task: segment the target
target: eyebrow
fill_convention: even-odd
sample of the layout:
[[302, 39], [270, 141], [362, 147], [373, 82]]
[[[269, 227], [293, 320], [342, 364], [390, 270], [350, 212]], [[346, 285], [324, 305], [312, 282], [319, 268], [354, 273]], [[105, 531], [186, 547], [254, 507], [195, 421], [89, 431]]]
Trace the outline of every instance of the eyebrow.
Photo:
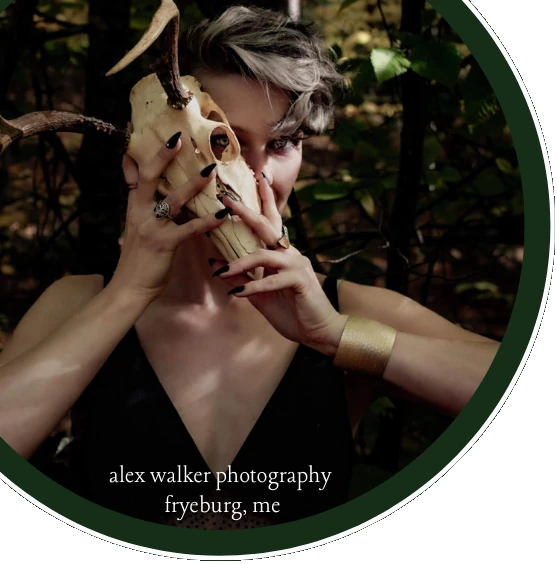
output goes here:
[[[252, 130], [247, 130], [243, 127], [237, 126], [231, 123], [230, 126], [233, 130], [249, 135], [255, 134], [258, 133]], [[280, 124], [281, 120], [277, 121], [279, 122], [269, 123], [264, 124], [268, 127], [269, 127], [269, 131], [272, 131]]]

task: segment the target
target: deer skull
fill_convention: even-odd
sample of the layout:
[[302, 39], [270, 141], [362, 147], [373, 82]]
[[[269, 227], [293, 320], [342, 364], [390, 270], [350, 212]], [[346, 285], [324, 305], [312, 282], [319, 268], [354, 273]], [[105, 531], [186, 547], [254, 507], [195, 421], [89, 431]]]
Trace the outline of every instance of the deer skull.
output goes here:
[[[163, 0], [148, 29], [138, 43], [107, 75], [115, 74], [140, 55], [161, 35], [161, 56], [153, 74], [143, 78], [133, 88], [130, 95], [133, 130], [131, 135], [99, 120], [65, 112], [36, 112], [11, 121], [0, 119], [0, 154], [13, 140], [47, 130], [72, 131], [87, 131], [92, 129], [105, 132], [117, 137], [140, 166], [150, 161], [165, 142], [177, 131], [182, 131], [182, 147], [165, 172], [159, 183], [159, 192], [164, 195], [174, 188], [181, 185], [208, 165], [216, 162], [217, 177], [201, 192], [191, 197], [185, 206], [199, 218], [225, 208], [219, 199], [226, 191], [260, 214], [260, 202], [254, 173], [241, 156], [238, 141], [222, 111], [192, 76], [180, 77], [177, 60], [179, 13], [173, 0]], [[263, 246], [261, 242], [239, 218], [234, 217], [227, 220], [211, 233], [211, 239], [228, 262], [248, 254]]]
[[[260, 213], [260, 205], [254, 173], [241, 157], [239, 144], [223, 113], [206, 92], [201, 91], [198, 81], [192, 76], [181, 77], [181, 85], [193, 95], [189, 103], [182, 109], [171, 108], [167, 103], [167, 96], [157, 76], [153, 74], [142, 79], [132, 90], [131, 97], [133, 132], [130, 137], [128, 152], [140, 166], [150, 161], [168, 138], [178, 130], [182, 132], [182, 147], [175, 158], [166, 169], [163, 180], [159, 184], [159, 192], [165, 194], [171, 189], [181, 185], [208, 165], [217, 162], [217, 176], [205, 189], [187, 201], [186, 207], [198, 217], [213, 214], [224, 207], [219, 198], [227, 191], [252, 209]], [[247, 226], [236, 217], [231, 217], [211, 233], [212, 240], [224, 257], [229, 261], [250, 253], [260, 247], [261, 243]]]

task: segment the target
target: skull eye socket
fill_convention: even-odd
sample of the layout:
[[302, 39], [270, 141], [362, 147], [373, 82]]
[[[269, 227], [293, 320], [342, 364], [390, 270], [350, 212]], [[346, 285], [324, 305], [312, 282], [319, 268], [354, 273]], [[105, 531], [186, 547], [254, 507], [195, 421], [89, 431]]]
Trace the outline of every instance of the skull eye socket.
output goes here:
[[220, 134], [212, 135], [210, 139], [211, 143], [211, 148], [214, 154], [217, 159], [222, 160], [222, 155], [223, 153], [230, 143], [228, 135], [222, 133]]
[[223, 127], [218, 127], [211, 133], [210, 140], [211, 149], [216, 159], [225, 162], [232, 160], [236, 157], [233, 143], [231, 141], [229, 133]]
[[222, 156], [224, 152], [229, 145], [230, 141], [227, 134], [223, 132], [214, 132], [210, 138], [211, 148], [215, 156], [218, 160], [222, 160]]

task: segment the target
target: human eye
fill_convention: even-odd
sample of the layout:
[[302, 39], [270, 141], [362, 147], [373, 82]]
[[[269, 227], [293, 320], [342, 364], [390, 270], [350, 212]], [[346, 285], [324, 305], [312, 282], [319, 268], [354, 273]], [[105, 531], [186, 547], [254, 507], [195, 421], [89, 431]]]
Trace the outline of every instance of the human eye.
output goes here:
[[210, 138], [211, 147], [214, 154], [217, 159], [221, 159], [223, 153], [230, 143], [229, 136], [225, 133], [216, 131]]
[[271, 141], [269, 144], [269, 148], [273, 151], [278, 152], [285, 152], [294, 148], [298, 147], [301, 141], [300, 137], [281, 137]]

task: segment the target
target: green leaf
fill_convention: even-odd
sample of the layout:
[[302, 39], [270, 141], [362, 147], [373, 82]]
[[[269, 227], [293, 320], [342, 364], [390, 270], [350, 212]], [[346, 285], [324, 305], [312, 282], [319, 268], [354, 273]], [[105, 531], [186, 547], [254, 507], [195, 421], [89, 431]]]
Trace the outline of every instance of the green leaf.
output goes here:
[[422, 38], [411, 48], [410, 58], [412, 62], [410, 68], [416, 73], [429, 79], [445, 85], [452, 89], [455, 85], [459, 75], [462, 58], [455, 45], [451, 43], [440, 41], [426, 40]]
[[369, 191], [366, 190], [357, 195], [360, 203], [366, 212], [370, 217], [374, 217], [376, 209], [375, 202], [372, 196]]
[[465, 103], [466, 115], [470, 130], [474, 131], [475, 126], [479, 124], [484, 123], [501, 111], [498, 101], [493, 91], [489, 82], [483, 73], [476, 61], [473, 61], [470, 71], [461, 86], [462, 95]]
[[194, 2], [186, 5], [182, 10], [180, 18], [181, 22], [187, 22], [187, 25], [191, 25], [202, 21], [204, 17], [197, 3]]
[[319, 201], [326, 201], [346, 197], [351, 192], [351, 188], [348, 184], [341, 182], [319, 182], [313, 186], [313, 197]]
[[367, 130], [367, 125], [363, 122], [352, 119], [340, 123], [333, 132], [331, 138], [342, 150], [354, 150], [358, 143], [361, 139], [361, 135]]
[[[352, 80], [352, 90], [357, 93], [368, 93], [372, 84], [376, 81], [376, 76], [372, 65], [369, 58], [367, 56], [363, 61], [356, 59], [352, 59], [354, 62], [354, 67], [357, 63], [358, 67], [353, 69], [358, 71]], [[346, 70], [352, 70], [351, 68]]]
[[426, 167], [433, 163], [437, 162], [444, 153], [444, 150], [439, 141], [437, 137], [432, 135], [427, 135], [424, 141], [423, 158], [424, 158], [423, 162]]
[[444, 182], [456, 182], [462, 180], [462, 174], [457, 168], [446, 166], [441, 169], [441, 176]]
[[407, 71], [411, 64], [409, 60], [405, 57], [403, 53], [397, 49], [383, 48], [372, 49], [370, 59], [377, 79], [380, 84], [395, 77], [403, 74]]
[[343, 0], [343, 1], [340, 6], [338, 11], [337, 14], [341, 12], [345, 9], [358, 1], [359, 0]]
[[371, 143], [362, 140], [358, 140], [354, 148], [354, 153], [359, 156], [368, 158], [369, 159], [374, 159], [378, 157], [378, 152], [375, 146]]
[[480, 293], [476, 298], [481, 299], [495, 297], [501, 297], [501, 292], [498, 286], [492, 282], [486, 281], [479, 281], [477, 282], [466, 282], [458, 284], [455, 288], [455, 294], [461, 294], [470, 291], [474, 291]]
[[493, 171], [487, 170], [479, 175], [474, 184], [480, 195], [485, 196], [491, 196], [502, 195], [505, 191], [505, 186], [497, 174]]
[[497, 158], [495, 162], [497, 166], [500, 171], [506, 174], [514, 174], [515, 170], [514, 166], [507, 159], [501, 158]]

